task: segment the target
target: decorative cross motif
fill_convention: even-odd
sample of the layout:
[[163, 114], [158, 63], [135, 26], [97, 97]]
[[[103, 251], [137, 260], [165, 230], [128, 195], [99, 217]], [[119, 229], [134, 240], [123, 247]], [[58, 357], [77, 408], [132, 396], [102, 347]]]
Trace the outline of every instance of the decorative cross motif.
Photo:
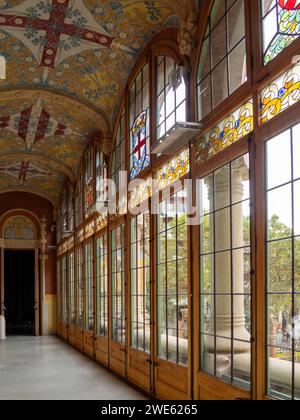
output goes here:
[[[41, 18], [37, 10], [33, 7], [27, 9], [24, 15], [4, 13], [0, 13], [0, 27], [8, 28], [12, 28], [16, 30], [30, 30], [34, 32], [44, 32], [45, 34], [42, 44], [43, 49], [41, 57], [40, 67], [44, 67], [54, 69], [57, 59], [58, 52], [60, 48], [61, 38], [66, 36], [73, 40], [78, 47], [78, 42], [84, 42], [93, 43], [101, 47], [105, 47], [110, 48], [114, 38], [107, 35], [104, 31], [102, 33], [92, 29], [85, 28], [83, 24], [71, 23], [66, 22], [69, 12], [73, 10], [74, 4], [71, 0], [52, 0], [52, 5], [48, 19]], [[79, 13], [80, 10], [75, 11]]]
[[42, 140], [47, 137], [64, 135], [67, 131], [66, 125], [58, 122], [43, 108], [41, 101], [38, 101], [36, 104], [24, 110], [19, 114], [11, 115], [13, 116], [0, 117], [0, 129], [7, 129], [20, 137], [25, 142], [27, 150], [31, 150], [32, 145]]
[[0, 173], [5, 173], [12, 176], [18, 180], [19, 186], [23, 186], [27, 179], [33, 178], [39, 176], [45, 176], [49, 177], [53, 176], [51, 173], [37, 168], [31, 162], [27, 161], [22, 161], [20, 166], [17, 164], [10, 165], [5, 167], [0, 167]]
[[144, 149], [146, 145], [146, 131], [147, 117], [147, 113], [143, 112], [137, 119], [132, 130], [134, 139], [134, 145], [133, 154], [137, 156], [138, 160], [140, 160], [144, 151]]
[[142, 153], [143, 149], [146, 145], [146, 140], [145, 138], [141, 138], [141, 133], [140, 131], [137, 137], [137, 143], [134, 149], [134, 154], [138, 156], [138, 160], [140, 160], [142, 156]]

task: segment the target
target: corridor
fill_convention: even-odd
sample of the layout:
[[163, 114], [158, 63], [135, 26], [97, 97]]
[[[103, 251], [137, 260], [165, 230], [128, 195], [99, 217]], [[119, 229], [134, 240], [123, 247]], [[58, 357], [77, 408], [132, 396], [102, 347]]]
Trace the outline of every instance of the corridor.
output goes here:
[[121, 381], [55, 337], [11, 337], [4, 341], [0, 341], [0, 400], [143, 400], [143, 396]]

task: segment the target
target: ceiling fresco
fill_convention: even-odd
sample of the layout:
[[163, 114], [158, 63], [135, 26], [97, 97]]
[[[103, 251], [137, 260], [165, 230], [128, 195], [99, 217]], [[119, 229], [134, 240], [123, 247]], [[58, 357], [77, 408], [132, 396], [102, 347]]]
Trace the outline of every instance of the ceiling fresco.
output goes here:
[[124, 87], [135, 62], [149, 40], [165, 27], [178, 27], [180, 20], [185, 14], [190, 0], [184, 2], [177, 0], [11, 0], [0, 0], [0, 54], [5, 57], [7, 66], [7, 80], [0, 80], [0, 192], [18, 190], [34, 192], [50, 199], [56, 206], [62, 184], [67, 176], [72, 182], [76, 178], [80, 160], [89, 138], [95, 131], [101, 130], [105, 136], [110, 135]]

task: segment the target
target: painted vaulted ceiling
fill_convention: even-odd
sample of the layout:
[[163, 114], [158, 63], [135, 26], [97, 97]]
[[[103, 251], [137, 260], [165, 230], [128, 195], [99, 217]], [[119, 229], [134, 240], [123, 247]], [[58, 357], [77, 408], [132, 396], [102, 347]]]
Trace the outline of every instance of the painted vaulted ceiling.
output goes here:
[[91, 134], [100, 128], [105, 134], [110, 133], [124, 87], [135, 62], [148, 41], [164, 27], [178, 27], [181, 10], [183, 14], [185, 1], [171, 0], [0, 0], [0, 52], [7, 60], [7, 80], [0, 80], [0, 193], [6, 191], [26, 191], [35, 193], [49, 199], [56, 205], [66, 176], [74, 182], [83, 151]]

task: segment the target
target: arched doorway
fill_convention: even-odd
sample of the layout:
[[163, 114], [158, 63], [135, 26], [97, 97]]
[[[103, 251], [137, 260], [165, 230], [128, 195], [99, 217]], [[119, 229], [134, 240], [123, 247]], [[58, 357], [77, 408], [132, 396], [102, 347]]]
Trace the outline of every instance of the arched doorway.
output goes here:
[[41, 305], [40, 268], [39, 259], [41, 244], [41, 227], [40, 222], [36, 216], [29, 212], [21, 210], [19, 211], [15, 210], [4, 215], [0, 221], [0, 227], [1, 267], [1, 315], [5, 316], [6, 322], [6, 331], [8, 335], [40, 335], [40, 309]]

